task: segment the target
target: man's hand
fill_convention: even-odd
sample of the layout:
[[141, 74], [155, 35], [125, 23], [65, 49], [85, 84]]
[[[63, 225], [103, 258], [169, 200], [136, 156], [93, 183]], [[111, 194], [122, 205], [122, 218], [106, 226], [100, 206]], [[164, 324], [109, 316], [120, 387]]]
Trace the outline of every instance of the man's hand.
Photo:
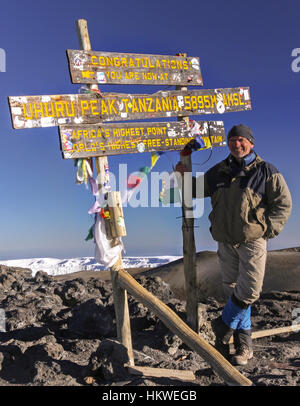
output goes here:
[[183, 177], [185, 172], [189, 172], [189, 170], [187, 166], [185, 165], [180, 161], [179, 161], [176, 166], [175, 169], [176, 172], [179, 172]]

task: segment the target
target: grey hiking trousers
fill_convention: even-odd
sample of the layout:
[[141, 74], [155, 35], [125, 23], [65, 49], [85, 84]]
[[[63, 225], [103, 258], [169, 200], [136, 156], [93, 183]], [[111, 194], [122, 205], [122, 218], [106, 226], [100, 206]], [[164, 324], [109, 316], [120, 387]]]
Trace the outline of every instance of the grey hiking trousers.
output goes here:
[[235, 297], [246, 305], [250, 305], [256, 301], [259, 297], [261, 292], [264, 278], [267, 254], [267, 242], [264, 238], [260, 238], [246, 243], [234, 244], [234, 245], [226, 243], [218, 242], [218, 250], [217, 252], [222, 274], [223, 288], [226, 299], [228, 299], [233, 293]]

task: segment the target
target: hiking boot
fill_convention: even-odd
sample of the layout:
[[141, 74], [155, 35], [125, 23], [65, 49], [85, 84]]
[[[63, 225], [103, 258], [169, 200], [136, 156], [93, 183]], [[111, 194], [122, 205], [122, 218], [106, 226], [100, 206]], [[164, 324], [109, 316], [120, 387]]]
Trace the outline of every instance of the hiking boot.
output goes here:
[[213, 331], [215, 335], [215, 348], [227, 359], [231, 358], [230, 357], [230, 352], [229, 341], [231, 337], [233, 334], [234, 330], [226, 325], [223, 320], [221, 315], [219, 317], [211, 321], [211, 326]]
[[249, 359], [253, 358], [253, 350], [244, 345], [241, 345], [237, 350], [235, 354], [236, 355], [233, 355], [231, 359], [231, 363], [234, 365], [240, 365], [242, 366], [247, 365]]
[[236, 330], [234, 333], [233, 337], [234, 341], [234, 345], [236, 352], [234, 356], [232, 356], [231, 360], [232, 364], [237, 365], [247, 365], [249, 359], [253, 358], [253, 348], [251, 336], [251, 330]]

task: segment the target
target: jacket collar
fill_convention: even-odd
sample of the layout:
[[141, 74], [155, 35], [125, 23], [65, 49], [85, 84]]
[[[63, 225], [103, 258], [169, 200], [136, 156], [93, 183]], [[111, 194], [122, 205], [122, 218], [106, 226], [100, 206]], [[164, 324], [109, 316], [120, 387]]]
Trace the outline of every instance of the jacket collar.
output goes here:
[[[258, 163], [262, 162], [262, 158], [259, 157], [255, 151], [253, 151], [245, 158], [249, 157], [249, 159], [244, 159], [245, 166], [243, 166], [239, 168], [241, 172], [247, 172], [254, 167], [257, 166]], [[232, 167], [232, 162], [234, 158], [230, 153], [225, 160], [224, 160], [220, 163], [219, 172], [223, 172], [223, 173], [232, 175], [233, 170]], [[238, 168], [237, 164], [236, 167]], [[246, 161], [251, 161], [249, 162]]]
[[249, 154], [242, 159], [241, 163], [238, 162], [235, 157], [230, 154], [228, 158], [230, 164], [232, 168], [238, 168], [240, 169], [245, 168], [251, 164], [256, 158], [257, 154], [256, 155], [255, 151], [251, 151]]

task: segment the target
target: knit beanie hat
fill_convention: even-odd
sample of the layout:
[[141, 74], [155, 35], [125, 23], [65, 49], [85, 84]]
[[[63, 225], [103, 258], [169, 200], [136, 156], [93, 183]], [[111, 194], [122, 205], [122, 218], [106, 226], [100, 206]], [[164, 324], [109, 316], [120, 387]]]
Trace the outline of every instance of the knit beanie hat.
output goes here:
[[238, 136], [246, 138], [253, 144], [254, 144], [254, 137], [250, 128], [242, 124], [240, 124], [232, 127], [227, 136], [227, 140], [234, 136]]

